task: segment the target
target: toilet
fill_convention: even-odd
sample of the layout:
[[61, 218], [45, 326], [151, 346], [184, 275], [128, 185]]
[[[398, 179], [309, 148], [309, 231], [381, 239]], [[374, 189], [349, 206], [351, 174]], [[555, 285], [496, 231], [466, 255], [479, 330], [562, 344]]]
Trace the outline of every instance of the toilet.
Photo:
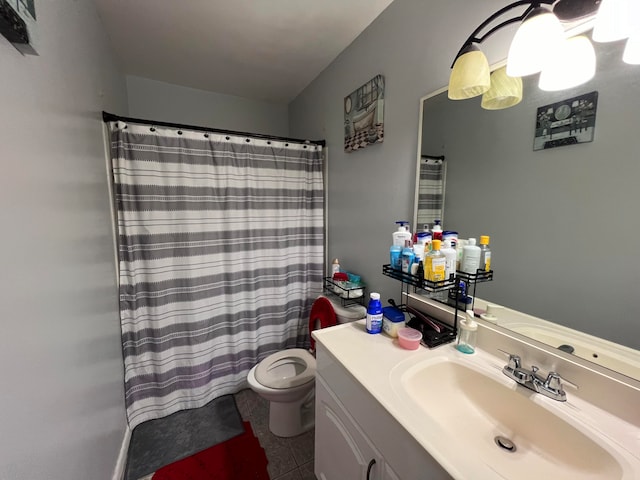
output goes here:
[[[274, 353], [265, 358], [251, 369], [247, 377], [247, 381], [251, 389], [269, 402], [269, 430], [275, 435], [281, 437], [291, 437], [299, 435], [314, 427], [314, 393], [316, 365], [315, 357], [306, 349], [294, 348]], [[324, 296], [320, 296], [313, 303], [310, 315], [309, 324], [310, 331], [360, 319], [366, 317], [366, 309], [360, 305], [344, 307]], [[312, 349], [315, 344], [312, 338]]]

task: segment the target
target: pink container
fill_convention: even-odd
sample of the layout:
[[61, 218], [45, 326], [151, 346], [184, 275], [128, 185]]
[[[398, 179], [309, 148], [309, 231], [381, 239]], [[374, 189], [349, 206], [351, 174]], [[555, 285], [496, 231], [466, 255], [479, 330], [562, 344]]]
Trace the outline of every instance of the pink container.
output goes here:
[[422, 338], [422, 334], [418, 331], [412, 328], [402, 328], [398, 330], [398, 336], [399, 344], [402, 348], [410, 350], [415, 350], [420, 346], [420, 342]]

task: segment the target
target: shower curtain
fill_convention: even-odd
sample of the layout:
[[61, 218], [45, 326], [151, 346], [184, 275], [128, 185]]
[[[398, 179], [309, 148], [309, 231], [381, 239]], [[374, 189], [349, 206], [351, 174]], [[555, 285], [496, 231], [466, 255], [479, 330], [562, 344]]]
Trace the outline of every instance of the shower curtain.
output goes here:
[[308, 316], [313, 299], [321, 293], [324, 258], [324, 215], [322, 146], [318, 145], [152, 126], [112, 120], [109, 125], [115, 209], [117, 213], [119, 288], [127, 415], [131, 428], [147, 420], [163, 417], [179, 410], [202, 406], [218, 396], [235, 392], [244, 383], [249, 369], [267, 355], [284, 348], [308, 346]]
[[446, 171], [446, 165], [444, 161], [440, 159], [428, 158], [423, 156], [420, 161], [417, 215], [415, 229], [419, 232], [424, 224], [433, 225], [434, 220], [438, 219], [442, 220], [444, 209], [444, 194]]

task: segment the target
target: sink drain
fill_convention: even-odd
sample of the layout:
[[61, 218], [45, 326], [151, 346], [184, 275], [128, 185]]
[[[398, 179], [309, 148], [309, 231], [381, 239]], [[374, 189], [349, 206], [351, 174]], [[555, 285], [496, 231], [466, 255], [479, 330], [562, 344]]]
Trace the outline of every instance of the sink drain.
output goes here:
[[509, 452], [515, 452], [517, 449], [516, 445], [509, 439], [503, 436], [496, 436], [494, 439], [495, 442], [500, 448]]

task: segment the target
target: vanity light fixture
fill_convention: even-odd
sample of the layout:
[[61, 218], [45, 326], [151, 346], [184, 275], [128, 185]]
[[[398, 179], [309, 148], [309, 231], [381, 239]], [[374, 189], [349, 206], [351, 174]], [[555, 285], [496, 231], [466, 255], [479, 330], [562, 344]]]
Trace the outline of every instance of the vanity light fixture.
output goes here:
[[627, 41], [625, 49], [623, 55], [623, 61], [628, 64], [636, 65], [640, 65], [640, 32], [635, 32], [637, 33], [631, 35]]
[[512, 77], [506, 74], [506, 65], [492, 72], [490, 77], [491, 81], [491, 85], [489, 90], [482, 95], [481, 107], [488, 110], [495, 110], [507, 108], [516, 105], [522, 100], [523, 90], [523, 85], [521, 77]]
[[596, 66], [596, 55], [592, 44], [587, 37], [580, 35], [565, 40], [557, 47], [559, 55], [554, 55], [545, 66], [540, 74], [538, 87], [542, 90], [547, 91], [557, 91], [571, 88], [586, 82], [595, 76]]
[[449, 98], [457, 100], [471, 98], [485, 93], [490, 87], [490, 70], [487, 58], [479, 48], [476, 43], [470, 43], [463, 48], [453, 66], [449, 82], [448, 93]]
[[592, 39], [597, 42], [611, 42], [621, 40], [627, 38], [630, 33], [630, 16], [631, 0], [602, 0], [594, 25]]
[[555, 56], [554, 48], [565, 39], [564, 29], [558, 18], [546, 7], [539, 6], [534, 8], [526, 17], [516, 32], [509, 49], [506, 73], [510, 76], [526, 76], [540, 72], [551, 55]]
[[601, 4], [595, 21], [592, 38], [595, 42], [610, 42], [628, 39], [625, 48], [623, 55], [623, 62], [630, 64], [640, 64], [640, 3], [636, 0], [601, 0]]
[[[561, 21], [572, 21], [578, 19], [583, 23], [593, 19], [601, 0], [543, 0], [539, 1], [516, 1], [499, 10], [484, 21], [466, 40], [454, 60], [449, 82], [448, 97], [455, 100], [472, 98], [483, 94], [482, 108], [493, 109], [507, 108], [518, 103], [522, 97], [520, 77], [541, 72], [542, 88], [550, 90], [569, 88], [588, 81], [595, 71], [595, 55], [590, 41], [585, 37], [569, 41]], [[488, 62], [479, 46], [483, 41], [498, 30], [515, 23], [520, 23], [510, 47], [505, 71], [495, 72], [489, 81]], [[520, 14], [504, 19], [511, 12], [519, 8]], [[512, 82], [506, 81], [510, 77], [518, 78]], [[569, 68], [566, 63], [567, 58], [571, 60]], [[608, 0], [622, 2], [631, 0]], [[581, 57], [572, 57], [579, 52]], [[510, 90], [505, 93], [508, 84]]]

